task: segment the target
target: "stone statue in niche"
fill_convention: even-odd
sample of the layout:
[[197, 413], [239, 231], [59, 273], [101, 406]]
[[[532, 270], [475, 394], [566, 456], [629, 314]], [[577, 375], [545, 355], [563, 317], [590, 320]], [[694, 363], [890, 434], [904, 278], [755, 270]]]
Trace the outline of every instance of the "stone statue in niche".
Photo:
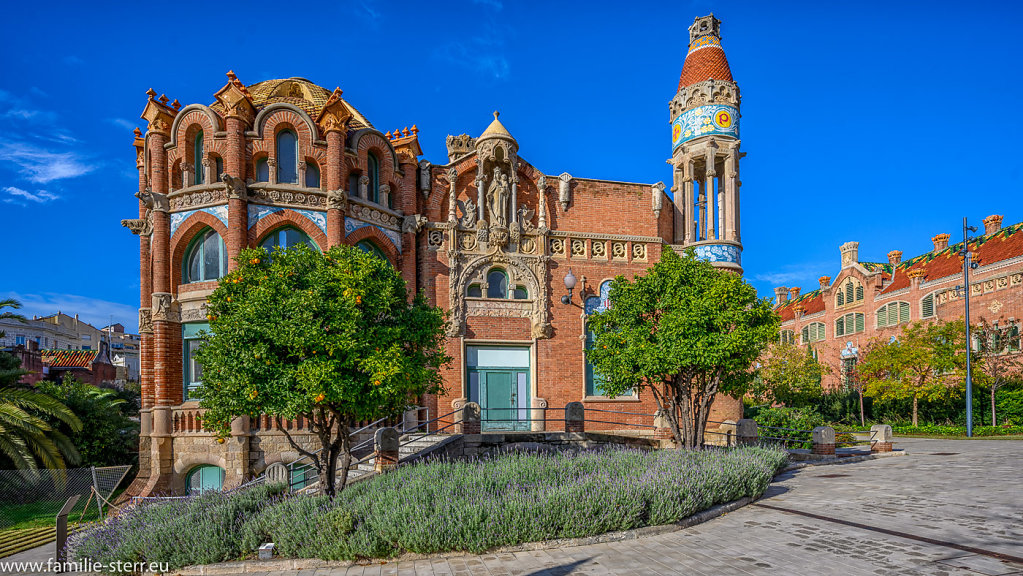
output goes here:
[[532, 221], [536, 211], [528, 208], [526, 204], [521, 204], [517, 212], [518, 220], [523, 230], [527, 232], [531, 231], [534, 229]]
[[510, 196], [510, 182], [508, 176], [502, 173], [499, 167], [495, 167], [493, 178], [487, 192], [487, 198], [489, 205], [491, 216], [491, 225], [501, 227], [507, 227], [508, 217], [508, 204]]
[[462, 215], [459, 221], [461, 225], [467, 228], [471, 228], [476, 225], [477, 215], [477, 205], [470, 199], [465, 200], [467, 201], [456, 200], [457, 205], [460, 210]]

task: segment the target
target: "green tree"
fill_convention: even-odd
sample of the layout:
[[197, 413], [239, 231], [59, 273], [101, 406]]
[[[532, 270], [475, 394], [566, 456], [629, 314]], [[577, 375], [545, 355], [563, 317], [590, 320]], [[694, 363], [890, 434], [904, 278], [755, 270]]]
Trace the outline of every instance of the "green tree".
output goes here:
[[612, 305], [605, 311], [591, 315], [588, 324], [596, 337], [587, 357], [605, 380], [602, 387], [609, 396], [614, 397], [634, 388], [647, 389], [654, 398], [663, 417], [667, 419], [677, 446], [696, 449], [702, 448], [706, 422], [712, 402], [719, 392], [739, 397], [746, 392], [753, 379], [753, 363], [772, 339], [777, 338], [778, 319], [768, 300], [758, 298], [755, 290], [738, 275], [720, 270], [697, 258], [692, 250], [681, 257], [669, 249], [645, 275], [637, 275], [632, 282], [619, 275], [612, 284], [609, 296]]
[[752, 393], [757, 400], [767, 403], [798, 407], [809, 405], [819, 400], [823, 394], [821, 383], [823, 376], [830, 373], [830, 367], [819, 362], [810, 347], [803, 349], [793, 344], [776, 341], [770, 345], [760, 363]]
[[5, 386], [0, 388], [0, 451], [17, 469], [37, 469], [41, 464], [43, 468], [65, 468], [67, 464], [78, 464], [79, 455], [70, 439], [50, 424], [44, 417], [49, 417], [63, 423], [74, 432], [82, 430], [82, 422], [67, 406], [50, 396], [29, 388]]
[[964, 328], [963, 321], [939, 322], [918, 321], [903, 326], [898, 336], [890, 339], [876, 338], [869, 342], [856, 369], [858, 375], [864, 386], [864, 394], [882, 400], [912, 400], [912, 423], [914, 427], [918, 425], [918, 400], [925, 399], [931, 401], [943, 399], [957, 393], [959, 384], [963, 383], [966, 356]]
[[974, 374], [979, 382], [988, 388], [990, 394], [991, 426], [997, 426], [997, 392], [1008, 384], [1023, 380], [1023, 354], [1021, 354], [1021, 339], [1019, 326], [1012, 322], [991, 322], [982, 317], [980, 326], [975, 327], [977, 350], [980, 360]]
[[[0, 351], [0, 386], [4, 387], [13, 386], [17, 384], [23, 375], [29, 373], [20, 368], [21, 362], [17, 356], [4, 351]], [[26, 318], [22, 315], [3, 308], [20, 309], [22, 305], [17, 299], [2, 299], [0, 302], [0, 320], [15, 320], [23, 323], [27, 322]], [[5, 331], [0, 330], [0, 338], [6, 337]]]
[[200, 405], [206, 409], [203, 426], [226, 434], [234, 416], [268, 414], [277, 419], [307, 418], [322, 448], [314, 453], [297, 444], [282, 426], [285, 435], [295, 450], [311, 458], [318, 471], [322, 490], [333, 497], [338, 458], [342, 457], [340, 487], [345, 488], [351, 457], [349, 431], [355, 422], [399, 415], [421, 395], [440, 391], [439, 368], [450, 360], [443, 352], [445, 316], [442, 310], [428, 304], [422, 293], [410, 299], [403, 278], [386, 260], [349, 246], [337, 246], [322, 254], [309, 246], [301, 245], [269, 254], [260, 249], [244, 250], [239, 257], [240, 268], [224, 277], [208, 300], [210, 331], [196, 356], [203, 367]]
[[107, 466], [137, 463], [139, 424], [130, 418], [132, 406], [113, 389], [101, 388], [79, 381], [69, 374], [65, 374], [62, 383], [46, 381], [39, 383], [37, 390], [56, 399], [66, 406], [82, 421], [89, 423], [77, 431], [53, 416], [43, 416], [49, 423], [70, 438], [81, 457], [81, 464], [85, 466]]

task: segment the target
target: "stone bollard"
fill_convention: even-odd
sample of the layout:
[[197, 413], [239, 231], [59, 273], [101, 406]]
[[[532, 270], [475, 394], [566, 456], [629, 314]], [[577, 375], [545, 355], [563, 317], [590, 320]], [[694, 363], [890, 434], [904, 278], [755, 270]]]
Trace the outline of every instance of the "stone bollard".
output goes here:
[[736, 430], [737, 426], [735, 422], [731, 420], [724, 420], [718, 428], [718, 434], [717, 434], [719, 441], [723, 446], [732, 447], [736, 445]]
[[542, 432], [546, 430], [546, 411], [548, 407], [547, 399], [536, 397], [531, 398], [531, 426], [531, 431], [536, 432]]
[[871, 452], [890, 452], [893, 450], [892, 433], [892, 429], [890, 425], [882, 424], [876, 424], [871, 427]]
[[585, 433], [585, 410], [582, 402], [571, 402], [565, 406], [565, 431], [571, 433]]
[[374, 438], [375, 453], [374, 455], [375, 469], [378, 473], [391, 470], [397, 467], [399, 458], [399, 434], [397, 430], [391, 427], [377, 429]]
[[472, 402], [468, 402], [462, 407], [461, 428], [463, 435], [477, 435], [481, 433], [481, 410], [479, 404]]
[[813, 429], [812, 434], [812, 453], [818, 455], [835, 455], [835, 432], [833, 428], [826, 426], [818, 426]]
[[743, 445], [756, 444], [758, 441], [758, 426], [755, 420], [749, 419], [740, 419], [735, 425], [735, 436], [737, 445]]

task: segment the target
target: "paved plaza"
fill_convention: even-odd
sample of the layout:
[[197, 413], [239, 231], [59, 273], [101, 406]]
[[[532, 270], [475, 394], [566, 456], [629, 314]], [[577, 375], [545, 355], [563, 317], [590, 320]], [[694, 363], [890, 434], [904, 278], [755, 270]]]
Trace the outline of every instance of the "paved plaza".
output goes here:
[[1023, 575], [1023, 491], [1018, 487], [1023, 466], [1023, 442], [1015, 440], [939, 440], [897, 439], [896, 448], [906, 450], [910, 455], [842, 465], [808, 467], [779, 476], [765, 497], [755, 504], [697, 526], [671, 533], [612, 543], [502, 554], [456, 556], [297, 572], [297, 576], [372, 575], [521, 575], [526, 576], [583, 574], [631, 576], [669, 574], [700, 575], [859, 575], [942, 574]]

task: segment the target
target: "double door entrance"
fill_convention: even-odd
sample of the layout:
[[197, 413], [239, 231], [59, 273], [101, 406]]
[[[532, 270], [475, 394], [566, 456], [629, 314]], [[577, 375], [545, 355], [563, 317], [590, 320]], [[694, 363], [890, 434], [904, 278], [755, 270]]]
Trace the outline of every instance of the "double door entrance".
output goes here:
[[466, 351], [469, 401], [478, 403], [481, 408], [481, 427], [483, 431], [529, 430], [531, 392], [529, 380], [530, 368], [530, 358], [529, 347], [467, 346]]

